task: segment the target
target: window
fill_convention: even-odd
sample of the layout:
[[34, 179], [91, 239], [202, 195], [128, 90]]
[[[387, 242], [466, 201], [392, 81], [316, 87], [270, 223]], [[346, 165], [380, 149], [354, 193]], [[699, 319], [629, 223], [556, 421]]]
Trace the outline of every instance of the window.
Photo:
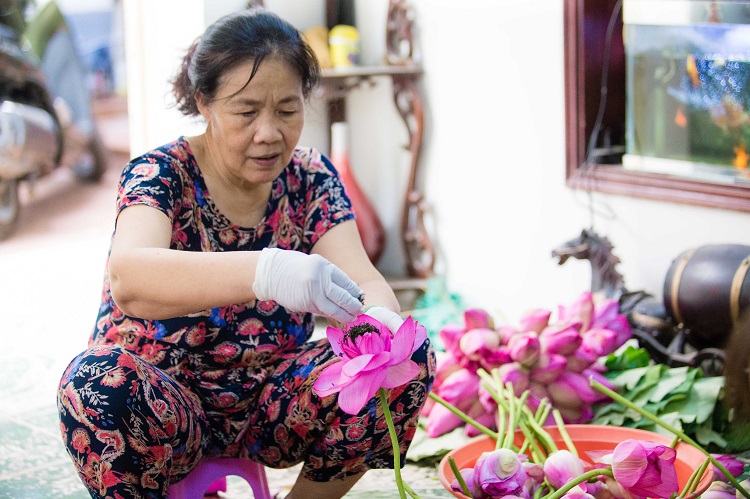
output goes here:
[[[702, 206], [750, 212], [750, 187], [744, 185], [724, 184], [662, 174], [628, 170], [622, 167], [622, 156], [625, 151], [626, 81], [621, 8], [612, 25], [609, 53], [605, 42], [612, 15], [618, 5], [618, 0], [564, 0], [564, 16], [565, 56], [564, 61], [566, 121], [566, 179], [569, 187], [630, 196], [684, 203]], [[606, 103], [599, 127], [595, 128], [602, 98], [602, 81], [606, 78]], [[592, 133], [597, 138], [590, 147]]]

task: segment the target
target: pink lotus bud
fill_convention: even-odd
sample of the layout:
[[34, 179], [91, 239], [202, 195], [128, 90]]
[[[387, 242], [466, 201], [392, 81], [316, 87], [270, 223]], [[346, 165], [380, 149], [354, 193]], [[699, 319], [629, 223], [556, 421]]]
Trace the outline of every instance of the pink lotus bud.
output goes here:
[[506, 325], [502, 325], [497, 328], [498, 333], [501, 339], [501, 344], [506, 345], [511, 337], [516, 334], [520, 333], [521, 331], [511, 326]]
[[539, 337], [542, 352], [559, 354], [565, 356], [572, 354], [582, 344], [582, 339], [579, 331], [580, 327], [580, 323], [570, 324], [550, 326], [544, 329]]
[[501, 346], [496, 349], [486, 352], [482, 359], [480, 360], [480, 364], [489, 372], [495, 367], [512, 362], [512, 361], [509, 349], [505, 346]]
[[676, 452], [673, 448], [651, 442], [629, 439], [617, 445], [613, 452], [613, 459], [612, 470], [615, 479], [620, 486], [631, 494], [644, 497], [667, 498], [673, 494], [679, 492], [679, 488], [675, 466]]
[[485, 329], [494, 329], [493, 321], [488, 312], [482, 309], [474, 308], [465, 310], [464, 315], [464, 321], [467, 330], [480, 328]]
[[500, 338], [496, 331], [491, 329], [471, 329], [462, 336], [459, 342], [459, 348], [462, 353], [467, 359], [475, 361], [481, 360], [487, 352], [497, 349], [500, 343]]
[[448, 377], [451, 374], [463, 368], [459, 365], [454, 357], [446, 352], [435, 352], [436, 356], [436, 367], [434, 380], [432, 389], [436, 391], [439, 389], [444, 379]]
[[527, 478], [526, 473], [517, 454], [509, 449], [501, 448], [488, 453], [484, 453], [478, 460], [474, 468], [475, 472], [475, 479], [483, 491], [491, 496], [503, 497], [509, 495], [516, 495], [523, 496], [523, 486]]
[[619, 301], [612, 299], [605, 299], [595, 305], [592, 320], [592, 327], [602, 327], [607, 328], [611, 322], [619, 315]]
[[590, 385], [588, 379], [580, 374], [566, 371], [562, 373], [558, 379], [552, 382], [547, 385], [547, 390], [551, 398], [553, 406], [559, 409], [575, 407], [592, 404], [597, 398], [595, 391]]
[[[734, 478], [738, 478], [744, 471], [744, 463], [740, 461], [732, 456], [723, 454], [711, 454], [720, 464], [724, 466], [727, 470]], [[714, 481], [720, 481], [727, 482], [728, 478], [718, 468], [714, 468]]]
[[571, 372], [580, 373], [589, 368], [598, 360], [599, 356], [582, 345], [572, 354], [566, 357], [567, 363], [567, 370]]
[[497, 368], [498, 375], [503, 384], [512, 383], [514, 392], [516, 396], [520, 397], [523, 392], [530, 386], [529, 373], [528, 369], [518, 363], [514, 362], [508, 364], [502, 365]]
[[459, 427], [464, 424], [463, 420], [451, 412], [441, 404], [436, 404], [433, 407], [427, 420], [426, 429], [426, 434], [431, 438], [435, 438], [451, 431]]
[[461, 409], [467, 405], [466, 401], [470, 401], [476, 398], [478, 391], [480, 380], [479, 376], [475, 373], [467, 369], [463, 368], [448, 376], [442, 383], [438, 395], [451, 404]]
[[615, 351], [616, 347], [617, 334], [614, 330], [599, 328], [592, 328], [582, 334], [582, 346], [594, 353], [598, 357], [600, 357], [608, 355]]
[[713, 481], [705, 492], [701, 495], [701, 499], [736, 499], [737, 491], [731, 484], [721, 481]]
[[633, 331], [627, 318], [623, 315], [619, 315], [611, 322], [610, 322], [607, 328], [616, 332], [616, 337], [614, 349], [621, 347], [625, 342], [633, 337]]
[[544, 384], [548, 383], [558, 378], [561, 373], [566, 369], [567, 364], [567, 360], [563, 355], [545, 353], [541, 353], [536, 363], [530, 373], [530, 378], [534, 381]]
[[538, 334], [532, 331], [528, 331], [512, 336], [508, 344], [508, 349], [512, 360], [516, 361], [525, 366], [530, 367], [536, 362], [540, 354], [540, 344]]
[[[487, 412], [482, 409], [482, 412], [471, 416], [475, 421], [484, 426], [493, 429], [496, 427], [496, 417], [495, 412]], [[465, 424], [465, 435], [470, 438], [480, 435], [481, 431], [474, 426], [470, 424]]]
[[594, 307], [593, 298], [591, 292], [583, 292], [569, 307], [559, 306], [558, 319], [561, 322], [568, 323], [581, 322], [581, 327], [580, 331], [587, 331], [593, 321]]
[[459, 343], [461, 337], [465, 334], [466, 330], [465, 326], [453, 325], [445, 325], [438, 333], [446, 352], [451, 355], [454, 359], [458, 360], [462, 355], [460, 352]]
[[[584, 466], [580, 459], [567, 450], [559, 450], [550, 454], [545, 461], [543, 465], [544, 474], [546, 478], [554, 488], [558, 488], [584, 473]], [[586, 492], [584, 487], [584, 493]]]
[[[481, 489], [475, 480], [475, 473], [473, 468], [466, 468], [459, 471], [466, 484], [473, 499], [485, 499], [487, 496]], [[451, 484], [451, 488], [455, 491], [463, 493], [463, 489], [456, 478]]]
[[551, 314], [550, 310], [540, 309], [535, 309], [522, 315], [519, 321], [519, 326], [521, 331], [533, 331], [540, 334], [542, 330], [548, 326], [549, 321]]

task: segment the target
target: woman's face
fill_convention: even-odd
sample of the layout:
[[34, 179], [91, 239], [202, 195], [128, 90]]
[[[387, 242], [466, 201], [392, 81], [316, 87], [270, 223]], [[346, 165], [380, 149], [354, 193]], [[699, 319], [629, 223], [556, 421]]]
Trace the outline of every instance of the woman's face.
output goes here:
[[299, 139], [304, 123], [304, 100], [301, 77], [280, 57], [269, 57], [262, 62], [252, 80], [243, 88], [252, 71], [253, 61], [249, 60], [226, 72], [220, 79], [215, 99], [207, 104], [198, 96], [198, 106], [208, 125], [205, 135], [207, 150], [213, 167], [233, 181], [252, 185], [272, 182], [288, 164]]

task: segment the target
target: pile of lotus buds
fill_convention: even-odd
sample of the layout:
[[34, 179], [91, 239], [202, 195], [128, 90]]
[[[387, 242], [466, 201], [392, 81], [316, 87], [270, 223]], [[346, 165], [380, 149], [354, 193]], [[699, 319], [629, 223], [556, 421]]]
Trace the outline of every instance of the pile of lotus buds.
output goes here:
[[[606, 369], [600, 359], [612, 353], [632, 337], [632, 330], [626, 317], [619, 313], [619, 302], [607, 299], [596, 302], [590, 292], [583, 292], [570, 306], [560, 306], [555, 320], [551, 322], [552, 312], [544, 309], [534, 309], [521, 317], [517, 327], [506, 325], [495, 327], [489, 313], [481, 309], [469, 309], [464, 312], [464, 325], [447, 325], [438, 332], [446, 352], [439, 352], [433, 392], [483, 425], [492, 428], [496, 426], [497, 406], [481, 385], [476, 369], [481, 368], [490, 373], [495, 367], [503, 384], [511, 383], [517, 396], [529, 389], [527, 403], [533, 411], [545, 397], [559, 410], [566, 423], [585, 423], [593, 418], [592, 405], [607, 398], [592, 388], [588, 379], [592, 377], [606, 386], [612, 386], [603, 375]], [[427, 417], [426, 432], [431, 437], [437, 437], [465, 424], [462, 420], [443, 406], [429, 399], [422, 414]], [[466, 433], [471, 437], [478, 432], [472, 425], [465, 425]]]

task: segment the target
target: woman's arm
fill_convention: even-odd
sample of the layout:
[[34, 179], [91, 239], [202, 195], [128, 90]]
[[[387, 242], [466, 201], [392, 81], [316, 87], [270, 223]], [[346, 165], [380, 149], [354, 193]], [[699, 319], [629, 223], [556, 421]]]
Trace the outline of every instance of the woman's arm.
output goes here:
[[319, 255], [307, 255], [300, 252], [271, 249], [261, 251], [205, 252], [178, 251], [169, 249], [171, 238], [171, 225], [167, 216], [157, 209], [142, 205], [135, 205], [122, 210], [118, 218], [109, 264], [112, 296], [119, 307], [128, 315], [155, 320], [181, 316], [215, 307], [247, 302], [254, 299], [273, 300], [291, 312], [309, 312], [343, 321], [352, 321], [361, 308], [359, 297], [362, 291], [343, 271]]
[[122, 210], [118, 217], [109, 263], [112, 296], [119, 308], [128, 315], [155, 320], [180, 316], [219, 306], [250, 301], [256, 298], [252, 288], [260, 252], [193, 252], [168, 249], [173, 231], [168, 217], [157, 209], [144, 205], [133, 205]]

